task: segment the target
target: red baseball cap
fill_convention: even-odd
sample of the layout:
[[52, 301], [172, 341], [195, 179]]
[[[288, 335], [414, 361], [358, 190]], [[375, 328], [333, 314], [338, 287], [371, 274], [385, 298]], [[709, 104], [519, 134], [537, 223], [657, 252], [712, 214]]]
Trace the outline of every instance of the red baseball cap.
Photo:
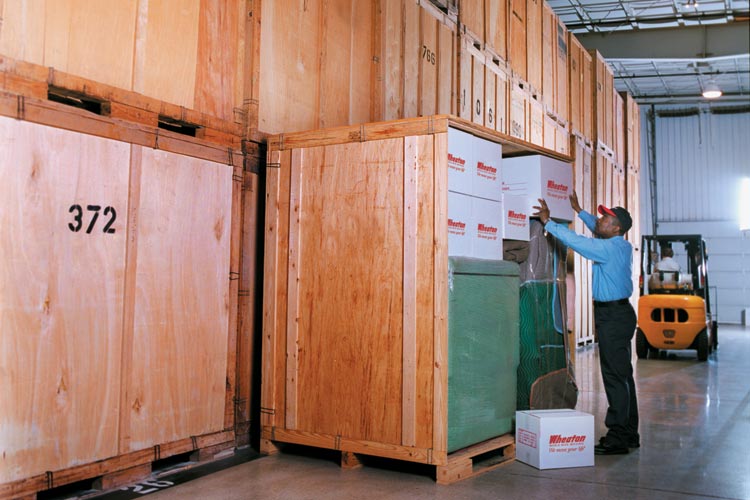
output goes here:
[[629, 212], [625, 208], [621, 207], [608, 208], [604, 205], [598, 205], [598, 212], [603, 215], [608, 215], [616, 217], [618, 220], [623, 233], [629, 230], [632, 226], [632, 218]]

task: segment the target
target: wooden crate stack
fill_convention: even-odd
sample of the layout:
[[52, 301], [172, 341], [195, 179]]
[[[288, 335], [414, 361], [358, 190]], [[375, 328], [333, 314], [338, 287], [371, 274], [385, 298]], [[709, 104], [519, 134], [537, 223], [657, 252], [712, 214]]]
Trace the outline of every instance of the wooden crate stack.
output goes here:
[[[14, 428], [36, 426], [49, 437], [3, 450], [6, 467], [0, 469], [0, 497], [27, 494], [83, 478], [103, 476], [109, 486], [148, 472], [152, 460], [195, 450], [204, 456], [249, 440], [249, 427], [258, 419], [255, 339], [257, 330], [258, 251], [263, 187], [258, 184], [268, 135], [433, 115], [453, 115], [516, 144], [575, 161], [576, 185], [584, 207], [594, 212], [597, 203], [627, 204], [637, 221], [639, 158], [637, 107], [629, 96], [615, 94], [612, 75], [600, 55], [587, 53], [543, 0], [376, 0], [366, 1], [214, 0], [147, 3], [131, 0], [109, 3], [3, 2], [0, 38], [0, 115], [19, 121], [5, 123], [6, 133], [23, 143], [23, 166], [8, 174], [19, 187], [0, 207], [4, 220], [20, 217], [14, 206], [27, 206], [34, 195], [51, 203], [49, 221], [29, 208], [41, 230], [24, 236], [31, 247], [54, 249], [56, 259], [47, 258], [33, 294], [13, 294], [13, 307], [33, 311], [11, 326], [1, 355], [15, 388], [2, 394], [0, 416]], [[590, 267], [577, 260], [575, 333], [581, 342], [594, 337], [589, 310]], [[88, 206], [101, 207], [101, 223], [116, 210], [119, 216], [108, 241], [91, 241], [99, 226], [90, 222]], [[77, 354], [55, 359], [63, 345], [90, 355], [102, 377], [94, 385], [82, 382], [85, 361]], [[81, 185], [68, 191], [41, 182], [54, 173], [55, 158], [71, 160], [60, 168]], [[93, 307], [83, 310], [57, 288], [64, 278], [69, 290], [103, 290], [89, 298]], [[80, 422], [93, 413], [106, 431], [96, 442]], [[91, 251], [91, 266], [103, 270], [95, 276], [70, 260]], [[86, 239], [73, 239], [79, 209], [82, 224], [93, 224]], [[30, 257], [21, 243], [6, 250], [21, 261]], [[47, 360], [38, 376], [22, 375], [24, 366], [40, 366], [37, 359]], [[21, 278], [7, 271], [1, 278], [3, 287], [14, 287]], [[38, 342], [41, 331], [50, 331], [56, 348]], [[24, 399], [24, 390], [32, 383], [41, 401]], [[93, 170], [97, 157], [121, 166]], [[165, 254], [184, 271], [162, 266]], [[66, 148], [78, 143], [83, 163]], [[20, 187], [23, 174], [39, 187]], [[50, 401], [56, 401], [57, 420], [49, 416]], [[91, 343], [94, 332], [107, 341]], [[196, 396], [206, 407], [190, 406]], [[97, 308], [110, 308], [101, 318]]]
[[109, 489], [150, 475], [153, 462], [178, 455], [206, 461], [248, 440], [251, 415], [253, 323], [256, 237], [241, 235], [258, 217], [257, 175], [262, 145], [245, 140], [248, 118], [246, 99], [248, 27], [244, 0], [199, 2], [135, 2], [69, 4], [56, 2], [5, 2], [2, 7], [3, 28], [0, 32], [0, 123], [6, 147], [0, 149], [6, 171], [0, 217], [16, 236], [3, 245], [3, 260], [14, 263], [0, 273], [3, 343], [0, 352], [0, 449], [0, 498], [34, 497], [37, 492], [83, 480]]

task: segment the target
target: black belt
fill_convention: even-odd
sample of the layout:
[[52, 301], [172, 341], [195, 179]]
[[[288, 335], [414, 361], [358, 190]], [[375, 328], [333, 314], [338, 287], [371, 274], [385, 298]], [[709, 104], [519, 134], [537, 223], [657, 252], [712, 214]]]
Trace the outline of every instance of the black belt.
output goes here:
[[617, 300], [604, 302], [598, 301], [594, 301], [595, 308], [596, 307], [608, 307], [618, 305], [622, 305], [629, 304], [629, 299], [625, 298]]

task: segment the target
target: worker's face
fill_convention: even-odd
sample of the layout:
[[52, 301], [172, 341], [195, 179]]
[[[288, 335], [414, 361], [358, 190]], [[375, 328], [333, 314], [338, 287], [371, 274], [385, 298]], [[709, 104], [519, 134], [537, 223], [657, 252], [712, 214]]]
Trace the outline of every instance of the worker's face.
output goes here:
[[620, 226], [619, 221], [616, 217], [606, 214], [598, 218], [596, 223], [595, 230], [596, 234], [605, 239], [620, 235]]

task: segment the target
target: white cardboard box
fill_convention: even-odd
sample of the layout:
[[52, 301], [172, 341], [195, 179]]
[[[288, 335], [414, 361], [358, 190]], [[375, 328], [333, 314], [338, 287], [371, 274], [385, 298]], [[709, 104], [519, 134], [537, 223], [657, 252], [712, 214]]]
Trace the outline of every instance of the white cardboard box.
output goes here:
[[559, 410], [533, 410], [516, 412], [516, 459], [539, 469], [594, 466], [594, 420], [593, 415], [570, 409]]
[[498, 260], [502, 260], [503, 256], [502, 245], [502, 221], [503, 207], [501, 202], [474, 197], [472, 200], [472, 257], [481, 259]]
[[575, 219], [575, 213], [570, 205], [569, 196], [573, 191], [573, 170], [571, 164], [541, 155], [532, 155], [523, 157], [507, 158], [503, 159], [502, 178], [502, 185], [503, 193], [528, 197], [530, 213], [535, 213], [531, 207], [538, 206], [538, 198], [544, 198], [551, 212], [551, 217], [557, 220], [571, 221]]
[[508, 194], [504, 194], [502, 199], [503, 217], [503, 239], [508, 239], [526, 241], [530, 241], [530, 219], [531, 213], [529, 210], [529, 204], [527, 198], [523, 196], [516, 196]]
[[448, 191], [448, 255], [455, 256], [472, 257], [472, 202], [473, 198], [467, 195]]
[[473, 135], [451, 127], [448, 128], [448, 190], [454, 192], [469, 195], [473, 195], [473, 179], [476, 174], [475, 150], [474, 137]]
[[477, 197], [498, 201], [502, 200], [502, 177], [501, 172], [502, 152], [502, 148], [501, 144], [477, 137], [474, 137], [474, 174], [472, 186], [472, 194]]

